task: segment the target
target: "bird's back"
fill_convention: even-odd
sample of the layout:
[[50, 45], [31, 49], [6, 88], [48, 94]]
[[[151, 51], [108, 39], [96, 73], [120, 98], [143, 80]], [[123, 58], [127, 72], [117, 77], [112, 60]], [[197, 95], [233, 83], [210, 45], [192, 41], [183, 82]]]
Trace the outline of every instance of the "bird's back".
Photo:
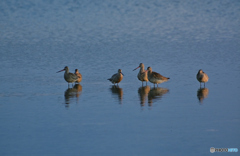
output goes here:
[[203, 82], [207, 82], [209, 78], [207, 74], [205, 73], [203, 73], [202, 83]]
[[71, 82], [76, 82], [78, 80], [78, 76], [72, 73], [65, 73], [64, 75], [64, 79], [68, 82], [73, 83]]
[[152, 77], [155, 77], [153, 78], [161, 80], [165, 80], [168, 81], [166, 80], [171, 79], [166, 77], [165, 77], [160, 74], [156, 72], [152, 72]]
[[115, 79], [115, 78], [117, 74], [113, 74], [115, 75], [111, 75], [113, 76], [107, 80], [112, 81]]
[[155, 84], [156, 82], [158, 84], [168, 81], [170, 78], [165, 77], [160, 74], [156, 72], [149, 72], [148, 75], [148, 80], [153, 83]]
[[202, 73], [198, 73], [197, 76], [196, 76], [198, 81], [200, 82], [204, 82], [204, 83], [208, 81], [209, 78], [207, 74], [203, 72]]
[[112, 76], [112, 77], [107, 80], [111, 81], [113, 83], [119, 83], [122, 79], [123, 78], [122, 74], [118, 73], [117, 73], [113, 75]]

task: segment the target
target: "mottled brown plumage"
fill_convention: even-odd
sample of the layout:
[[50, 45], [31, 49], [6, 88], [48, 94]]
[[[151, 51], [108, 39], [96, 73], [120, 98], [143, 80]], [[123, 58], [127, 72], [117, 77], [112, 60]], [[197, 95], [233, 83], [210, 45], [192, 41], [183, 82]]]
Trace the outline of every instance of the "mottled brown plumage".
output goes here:
[[118, 69], [118, 73], [117, 73], [113, 75], [112, 76], [112, 77], [107, 80], [111, 81], [115, 86], [115, 83], [117, 83], [118, 86], [118, 84], [123, 78], [122, 70], [120, 69]]
[[200, 82], [200, 86], [201, 88], [201, 83], [204, 83], [204, 87], [205, 87], [205, 83], [208, 82], [209, 78], [207, 74], [202, 71], [202, 69], [200, 69], [197, 74], [196, 77], [199, 82]]
[[78, 83], [82, 81], [82, 76], [79, 72], [78, 69], [75, 69], [75, 73], [74, 73], [77, 77], [78, 75], [78, 78], [76, 82]]
[[78, 80], [78, 76], [77, 76], [74, 74], [69, 72], [69, 70], [68, 66], [65, 66], [65, 68], [57, 72], [57, 73], [60, 72], [61, 72], [65, 70], [64, 77], [65, 81], [69, 83], [67, 84], [72, 83], [73, 83], [77, 81]]
[[133, 71], [139, 68], [140, 68], [139, 72], [137, 76], [140, 81], [142, 81], [142, 85], [143, 85], [143, 81], [146, 81], [146, 85], [148, 81], [148, 76], [146, 71], [145, 73], [144, 65], [145, 64], [141, 63], [140, 64], [137, 68], [136, 67]]
[[154, 84], [154, 87], [156, 83], [157, 85], [158, 87], [158, 84], [168, 81], [170, 78], [165, 77], [160, 74], [156, 72], [153, 72], [151, 67], [149, 67], [147, 68], [148, 74], [148, 80], [152, 83]]

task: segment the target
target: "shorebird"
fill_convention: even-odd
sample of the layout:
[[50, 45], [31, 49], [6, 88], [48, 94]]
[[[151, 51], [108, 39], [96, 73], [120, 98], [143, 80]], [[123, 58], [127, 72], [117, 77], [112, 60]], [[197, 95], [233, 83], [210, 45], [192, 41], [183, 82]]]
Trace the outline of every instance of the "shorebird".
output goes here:
[[113, 75], [112, 76], [112, 77], [107, 80], [111, 81], [115, 86], [115, 83], [117, 83], [118, 86], [118, 84], [123, 78], [123, 74], [121, 69], [118, 69], [118, 73], [117, 73]]
[[202, 71], [202, 69], [200, 69], [197, 74], [196, 77], [197, 79], [200, 83], [200, 89], [201, 87], [201, 83], [204, 83], [204, 87], [205, 87], [205, 83], [208, 82], [209, 78], [207, 74]]
[[165, 77], [158, 73], [154, 72], [153, 72], [151, 67], [148, 67], [146, 71], [145, 72], [149, 71], [148, 72], [148, 80], [152, 83], [154, 83], [154, 88], [156, 83], [158, 88], [158, 84], [168, 81], [170, 78]]
[[143, 81], [146, 81], [146, 85], [148, 81], [148, 76], [146, 71], [145, 73], [144, 64], [142, 63], [140, 63], [138, 67], [133, 70], [133, 71], [139, 68], [140, 68], [139, 72], [137, 76], [140, 81], [142, 81], [142, 87], [143, 85]]
[[73, 83], [77, 81], [79, 77], [78, 76], [74, 74], [69, 72], [69, 70], [68, 66], [65, 66], [65, 68], [57, 72], [57, 73], [61, 72], [65, 70], [64, 77], [65, 81], [68, 82], [68, 86], [70, 82], [71, 83], [72, 83], [73, 86]]
[[82, 76], [79, 72], [78, 69], [75, 69], [75, 73], [74, 73], [77, 77], [78, 75], [78, 78], [76, 82], [78, 83], [81, 82], [82, 78]]

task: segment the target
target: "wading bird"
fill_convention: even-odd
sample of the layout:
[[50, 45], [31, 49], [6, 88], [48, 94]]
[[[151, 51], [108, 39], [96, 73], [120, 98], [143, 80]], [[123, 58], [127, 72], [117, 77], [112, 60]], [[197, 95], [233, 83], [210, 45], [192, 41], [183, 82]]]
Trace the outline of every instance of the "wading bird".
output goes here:
[[204, 87], [205, 87], [205, 83], [208, 82], [209, 78], [207, 74], [202, 71], [202, 69], [200, 69], [197, 74], [196, 77], [197, 79], [200, 83], [200, 89], [201, 87], [201, 83], [204, 83]]
[[144, 72], [148, 72], [148, 80], [152, 83], [154, 84], [154, 88], [156, 83], [158, 88], [158, 84], [168, 81], [170, 78], [165, 77], [160, 74], [156, 72], [153, 72], [151, 67], [148, 67], [146, 71]]
[[117, 83], [118, 86], [118, 84], [123, 78], [123, 74], [121, 69], [118, 69], [118, 73], [117, 73], [113, 75], [112, 76], [112, 77], [107, 80], [111, 81], [115, 86], [115, 83]]
[[73, 83], [77, 81], [79, 77], [78, 76], [74, 74], [69, 72], [69, 70], [68, 66], [65, 66], [65, 68], [57, 72], [58, 73], [64, 71], [65, 71], [64, 76], [65, 81], [68, 82], [68, 86], [70, 82], [71, 83], [72, 83], [73, 86]]
[[80, 83], [82, 80], [82, 76], [79, 72], [78, 69], [75, 69], [75, 73], [74, 73], [77, 77], [78, 75], [78, 78], [76, 82], [76, 83]]
[[139, 72], [137, 76], [140, 81], [142, 81], [142, 87], [143, 85], [143, 81], [146, 81], [146, 85], [147, 85], [148, 79], [148, 74], [149, 73], [145, 72], [144, 65], [143, 63], [140, 63], [138, 67], [133, 70], [133, 71], [139, 68], [140, 68]]

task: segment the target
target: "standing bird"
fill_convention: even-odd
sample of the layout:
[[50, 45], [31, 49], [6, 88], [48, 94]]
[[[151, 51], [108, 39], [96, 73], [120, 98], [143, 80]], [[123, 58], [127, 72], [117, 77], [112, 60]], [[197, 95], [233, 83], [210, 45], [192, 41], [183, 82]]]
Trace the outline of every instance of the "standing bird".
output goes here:
[[57, 73], [61, 72], [65, 70], [64, 77], [65, 81], [68, 82], [68, 87], [70, 82], [71, 83], [72, 83], [73, 86], [73, 83], [77, 81], [79, 77], [78, 76], [74, 74], [69, 72], [69, 70], [68, 66], [65, 66], [65, 68], [57, 72]]
[[117, 73], [113, 75], [112, 76], [112, 77], [107, 80], [111, 81], [115, 86], [115, 83], [117, 83], [118, 86], [118, 84], [123, 78], [123, 74], [121, 69], [118, 69], [118, 73]]
[[140, 68], [139, 72], [137, 76], [140, 81], [142, 81], [142, 87], [143, 85], [143, 81], [146, 81], [146, 85], [148, 81], [148, 76], [146, 71], [145, 73], [144, 64], [142, 63], [140, 63], [138, 67], [133, 70], [133, 71], [139, 68]]
[[165, 77], [158, 73], [154, 72], [153, 72], [151, 67], [148, 67], [146, 71], [145, 72], [149, 71], [148, 72], [148, 80], [152, 83], [154, 83], [154, 88], [156, 83], [158, 88], [158, 84], [168, 81], [170, 78]]
[[208, 82], [209, 78], [207, 74], [202, 71], [202, 69], [200, 69], [197, 74], [196, 77], [197, 79], [200, 83], [200, 89], [201, 87], [201, 83], [204, 83], [204, 87], [205, 87], [205, 83]]
[[82, 76], [79, 72], [78, 69], [75, 69], [75, 73], [74, 73], [77, 77], [78, 75], [78, 78], [76, 82], [78, 83], [82, 81]]

